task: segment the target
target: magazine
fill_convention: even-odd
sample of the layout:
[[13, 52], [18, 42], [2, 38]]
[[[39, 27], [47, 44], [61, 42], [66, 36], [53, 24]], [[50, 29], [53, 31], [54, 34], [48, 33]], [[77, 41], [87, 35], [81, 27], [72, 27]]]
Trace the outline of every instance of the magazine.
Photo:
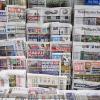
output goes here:
[[31, 87], [39, 87], [48, 88], [52, 87], [53, 88], [57, 88], [62, 90], [66, 90], [67, 80], [67, 76], [59, 76], [49, 75], [37, 74], [33, 74], [27, 73], [27, 84], [28, 88]]
[[6, 10], [7, 18], [7, 22], [25, 22], [26, 20], [26, 13], [25, 9], [26, 7], [25, 6], [11, 5], [7, 5]]
[[60, 60], [50, 59], [27, 59], [28, 72], [31, 73], [44, 74], [57, 75], [61, 74], [60, 70], [61, 68], [61, 64]]
[[45, 59], [49, 59], [50, 57], [50, 43], [48, 42], [27, 42], [27, 57], [29, 58], [42, 59], [40, 58]]

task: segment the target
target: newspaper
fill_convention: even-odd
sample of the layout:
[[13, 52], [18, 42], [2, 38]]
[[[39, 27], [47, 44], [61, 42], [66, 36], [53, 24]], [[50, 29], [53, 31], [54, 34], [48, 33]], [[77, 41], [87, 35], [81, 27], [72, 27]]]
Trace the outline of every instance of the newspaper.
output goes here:
[[7, 5], [6, 10], [7, 18], [7, 22], [25, 22], [26, 20], [26, 14], [25, 9], [26, 7], [25, 6], [11, 5]]
[[1, 41], [0, 42], [0, 56], [24, 56], [24, 39], [23, 38], [21, 39], [15, 39], [4, 41], [5, 40]]
[[7, 20], [6, 15], [6, 11], [4, 10], [0, 10], [0, 22], [6, 22]]
[[100, 80], [100, 76], [99, 75], [95, 75], [94, 73], [94, 75], [90, 74], [74, 74], [74, 79], [82, 79], [87, 81], [98, 82], [99, 84]]
[[61, 73], [60, 69], [61, 71], [61, 64], [60, 60], [52, 59], [27, 59], [28, 72], [30, 73], [43, 74], [57, 75], [60, 75]]
[[0, 40], [8, 39], [7, 38], [6, 27], [6, 23], [4, 22], [0, 22]]
[[74, 24], [77, 25], [75, 24], [80, 24], [83, 25], [81, 24], [86, 25], [100, 25], [100, 10], [99, 6], [94, 6], [96, 7], [92, 6], [87, 6], [81, 5], [83, 6], [80, 5], [76, 5], [78, 6], [75, 6], [74, 10], [75, 12], [75, 16], [74, 14], [75, 18]]
[[66, 42], [68, 43], [62, 42], [51, 42], [51, 52], [54, 53], [71, 53], [71, 42]]
[[44, 0], [40, 1], [42, 0], [28, 0], [28, 8], [39, 7], [37, 6], [42, 7], [44, 7], [46, 5], [46, 1]]
[[99, 60], [100, 59], [99, 55], [100, 57], [100, 52], [99, 54], [100, 50], [99, 51], [100, 44], [99, 43], [93, 42], [90, 43], [86, 42], [82, 43], [84, 42], [73, 42], [73, 48], [74, 46], [73, 51], [73, 60]]
[[0, 72], [0, 78], [1, 76], [0, 81], [0, 87], [4, 88], [15, 87], [25, 87], [26, 76], [25, 73], [26, 75], [26, 70], [3, 70], [1, 71]]
[[33, 74], [27, 73], [27, 80], [28, 78], [27, 83], [28, 87], [44, 87], [49, 88], [49, 87], [61, 89], [62, 91], [62, 89], [65, 90], [66, 90], [67, 80], [67, 76], [59, 76], [49, 75], [37, 74]]
[[51, 53], [52, 55], [52, 59], [60, 59], [61, 61], [61, 74], [64, 75], [70, 75], [71, 73], [71, 53]]
[[51, 35], [51, 41], [54, 42], [69, 42], [71, 37], [70, 35]]
[[71, 6], [71, 2], [70, 1], [62, 0], [61, 1], [57, 0], [56, 1], [52, 0], [46, 0], [46, 7], [52, 7], [50, 8], [55, 7], [67, 7]]
[[9, 90], [8, 94], [6, 95], [10, 98], [15, 98], [15, 100], [17, 99], [20, 100], [22, 98], [24, 100], [28, 100], [28, 88], [22, 87], [10, 87]]
[[49, 31], [50, 26], [49, 23], [41, 24], [39, 24], [27, 23], [27, 30], [26, 28], [27, 32], [27, 40], [29, 41], [42, 42], [49, 42], [50, 40], [50, 29]]
[[100, 88], [100, 83], [99, 82], [95, 82], [87, 81], [81, 79], [77, 79], [75, 80], [74, 78], [73, 83], [73, 89], [84, 90], [99, 90]]
[[82, 60], [84, 61], [79, 60], [77, 61], [73, 61], [73, 73], [76, 74], [88, 74], [92, 75], [90, 74], [95, 75], [99, 75], [100, 73], [100, 69], [99, 65], [100, 67], [100, 62], [98, 61], [90, 61]]
[[26, 31], [25, 27], [25, 23], [23, 21], [22, 23], [16, 22], [14, 23], [10, 22], [6, 24], [6, 31], [8, 39], [11, 38], [22, 38], [20, 37], [25, 38], [25, 29]]
[[55, 8], [45, 8], [43, 13], [45, 13], [42, 15], [46, 16], [44, 18], [44, 22], [62, 22], [66, 23], [64, 22], [69, 23], [71, 22], [71, 7], [57, 7]]
[[70, 23], [71, 21], [71, 7], [63, 7], [49, 8], [44, 7], [40, 8], [42, 7], [37, 7], [36, 9], [36, 7], [33, 9], [28, 9], [27, 12], [27, 19], [29, 24], [29, 22], [38, 23], [36, 22], [41, 23], [46, 22], [44, 23], [51, 22], [62, 22], [66, 23], [66, 22]]
[[72, 27], [72, 25], [67, 23], [61, 23], [57, 22], [53, 22], [50, 24], [51, 28], [50, 26], [51, 30], [50, 28], [51, 32], [51, 35], [71, 35]]
[[27, 42], [27, 57], [29, 58], [42, 59], [40, 58], [45, 59], [49, 59], [50, 57], [50, 43], [48, 42]]
[[39, 7], [37, 8], [32, 9], [28, 9], [26, 10], [27, 14], [27, 23], [43, 23], [43, 10], [42, 12], [43, 7], [42, 9]]
[[74, 31], [73, 35], [87, 35], [100, 36], [99, 32], [100, 34], [100, 26], [92, 25], [75, 25], [74, 27]]

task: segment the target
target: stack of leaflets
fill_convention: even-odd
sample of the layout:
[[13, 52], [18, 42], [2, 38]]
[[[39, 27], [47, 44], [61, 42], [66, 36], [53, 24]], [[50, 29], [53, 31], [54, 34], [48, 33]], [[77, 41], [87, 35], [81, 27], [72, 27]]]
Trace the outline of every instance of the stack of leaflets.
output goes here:
[[99, 36], [100, 30], [100, 25], [99, 21], [100, 15], [100, 7], [98, 6], [85, 6], [77, 5], [74, 10], [75, 12], [75, 20], [74, 24], [73, 39], [73, 79], [73, 89], [85, 89], [96, 90], [100, 89], [100, 39], [99, 41], [100, 35]]

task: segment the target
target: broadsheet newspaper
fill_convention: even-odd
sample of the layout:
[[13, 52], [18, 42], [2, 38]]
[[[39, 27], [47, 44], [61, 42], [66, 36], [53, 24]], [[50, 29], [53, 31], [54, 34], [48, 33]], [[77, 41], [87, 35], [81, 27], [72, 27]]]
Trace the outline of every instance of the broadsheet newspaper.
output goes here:
[[87, 6], [89, 5], [84, 6], [80, 5], [76, 5], [75, 8], [75, 13], [74, 17], [75, 19], [74, 23], [73, 38], [73, 71], [73, 89], [80, 90], [78, 89], [87, 90], [85, 89], [92, 90], [99, 90], [100, 88], [100, 67], [99, 69], [100, 63], [100, 42], [100, 25], [100, 7], [98, 6]]
[[85, 25], [100, 25], [100, 7], [98, 6], [86, 6], [82, 5], [84, 6], [78, 5], [76, 5], [75, 8], [75, 16], [74, 14], [75, 18], [74, 25], [78, 24]]
[[16, 87], [25, 87], [26, 77], [26, 70], [4, 70], [0, 71], [0, 87], [3, 88]]
[[61, 61], [60, 60], [52, 59], [27, 59], [28, 72], [31, 73], [35, 74], [33, 73], [38, 74], [43, 74], [56, 75], [60, 75], [61, 73]]
[[26, 20], [26, 14], [25, 9], [26, 7], [25, 6], [11, 5], [7, 5], [6, 9], [7, 17], [7, 22], [13, 22], [11, 23], [16, 22], [25, 22]]
[[41, 59], [41, 58], [44, 59], [49, 59], [50, 57], [50, 43], [48, 42], [27, 42], [27, 56], [28, 58]]
[[33, 9], [34, 8], [30, 9], [27, 9], [27, 22], [30, 23], [28, 22], [35, 23], [42, 23], [40, 22], [44, 23], [45, 21], [45, 23], [50, 22], [57, 22], [70, 23], [71, 21], [71, 8], [69, 7], [60, 7], [52, 8], [40, 7], [36, 7]]
[[62, 91], [62, 89], [65, 90], [66, 89], [67, 81], [67, 76], [59, 76], [49, 75], [37, 74], [33, 74], [27, 73], [27, 80], [28, 78], [27, 83], [28, 87], [36, 87], [34, 86], [39, 87], [37, 86], [42, 87], [44, 87], [51, 88], [49, 87], [61, 89]]
[[48, 23], [43, 24], [39, 24], [27, 23], [26, 29], [27, 31], [27, 41], [31, 41], [40, 42], [50, 42], [50, 24]]

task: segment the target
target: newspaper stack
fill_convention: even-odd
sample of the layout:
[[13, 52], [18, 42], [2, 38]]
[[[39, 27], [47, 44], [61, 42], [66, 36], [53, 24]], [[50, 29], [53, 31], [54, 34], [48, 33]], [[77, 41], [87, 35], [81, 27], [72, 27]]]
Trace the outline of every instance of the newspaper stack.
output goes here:
[[91, 89], [96, 90], [100, 89], [100, 56], [100, 34], [99, 36], [100, 30], [100, 6], [85, 6], [77, 5], [74, 10], [75, 14], [74, 18], [75, 18], [74, 24], [73, 41], [73, 77], [74, 75], [73, 84], [73, 89]]
[[0, 31], [1, 29], [0, 36], [0, 88], [2, 88], [6, 89], [10, 87], [26, 87], [26, 65], [25, 48], [25, 31], [26, 13], [25, 15], [26, 10], [25, 7], [16, 5], [7, 5], [4, 11], [1, 10], [0, 13], [0, 20], [2, 21], [0, 25]]
[[99, 91], [92, 90], [92, 91], [87, 90], [83, 91], [84, 90], [80, 91], [82, 90], [77, 91], [71, 90], [67, 91], [69, 90], [65, 91], [67, 90], [61, 90], [50, 88], [46, 89], [48, 88], [35, 87], [27, 88], [20, 87], [22, 88], [18, 87], [16, 88], [15, 86], [14, 88], [2, 89], [0, 87], [0, 94], [1, 100], [6, 100], [4, 99], [9, 100], [22, 100], [20, 99], [27, 100], [34, 100], [32, 99], [39, 100], [48, 100], [46, 99], [53, 100], [100, 100], [100, 95]]
[[[45, 4], [46, 3], [42, 1], [38, 3], [38, 8], [35, 1], [36, 0], [32, 1], [29, 1], [29, 8], [26, 10], [27, 14], [26, 34], [27, 38], [26, 47], [27, 51], [27, 62], [28, 70], [27, 76], [28, 82], [29, 80], [31, 81], [27, 83], [28, 87], [35, 87], [33, 86], [42, 87], [50, 87], [62, 89], [66, 89], [67, 87], [65, 86], [70, 84], [71, 66], [71, 42], [70, 38], [71, 38], [72, 25], [70, 24], [71, 22], [71, 7], [60, 7], [48, 8], [44, 6]], [[61, 80], [62, 74], [66, 81], [65, 84], [63, 80], [61, 81], [63, 82], [57, 85], [53, 80], [53, 76], [54, 78], [57, 82]], [[39, 76], [40, 74], [41, 78], [41, 81], [43, 81], [43, 83], [39, 84], [40, 80], [38, 83], [38, 81], [34, 83], [32, 80], [38, 80]], [[44, 79], [51, 77], [48, 83], [46, 83], [47, 80], [44, 81], [42, 77], [44, 77]], [[64, 84], [65, 88], [61, 88], [60, 84]], [[34, 75], [37, 74], [38, 76], [38, 78], [36, 79], [35, 79]], [[31, 77], [29, 76], [31, 73]], [[31, 84], [28, 83], [32, 82], [31, 83]], [[58, 77], [59, 75], [59, 79]], [[67, 85], [66, 83], [67, 81]], [[55, 83], [52, 83], [53, 82]]]

